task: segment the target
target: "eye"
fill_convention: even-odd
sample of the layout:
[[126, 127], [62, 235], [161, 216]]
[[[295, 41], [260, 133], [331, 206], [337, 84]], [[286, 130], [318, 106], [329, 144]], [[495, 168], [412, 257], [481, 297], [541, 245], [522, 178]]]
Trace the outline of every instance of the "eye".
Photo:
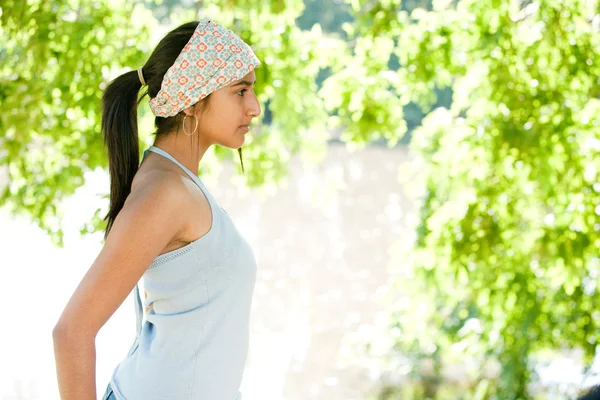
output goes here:
[[242, 89], [236, 92], [237, 93], [241, 93], [240, 96], [243, 96], [243, 93], [248, 89]]

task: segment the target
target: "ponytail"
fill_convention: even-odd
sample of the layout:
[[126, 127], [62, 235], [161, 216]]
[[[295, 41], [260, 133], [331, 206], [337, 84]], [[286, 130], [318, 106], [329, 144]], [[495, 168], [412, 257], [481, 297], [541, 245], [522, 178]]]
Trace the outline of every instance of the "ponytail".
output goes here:
[[[104, 142], [108, 152], [110, 180], [110, 201], [109, 210], [104, 220], [108, 220], [104, 235], [105, 241], [116, 218], [131, 191], [133, 179], [139, 167], [139, 148], [138, 135], [137, 108], [141, 100], [147, 95], [151, 98], [155, 97], [159, 91], [165, 74], [189, 40], [198, 24], [197, 20], [182, 25], [167, 34], [159, 43], [143, 66], [142, 75], [148, 87], [140, 96], [142, 85], [137, 71], [130, 71], [114, 79], [106, 88], [102, 98], [102, 130], [104, 134]], [[182, 117], [178, 115], [171, 117], [155, 117], [156, 135], [165, 135], [177, 128]]]
[[108, 220], [104, 238], [106, 239], [115, 220], [131, 190], [132, 183], [139, 166], [139, 150], [137, 112], [139, 92], [142, 86], [136, 71], [130, 71], [114, 79], [107, 87], [102, 98], [102, 120], [101, 124], [104, 135], [104, 143], [107, 148], [108, 154], [110, 178], [110, 201], [109, 210], [104, 220]]

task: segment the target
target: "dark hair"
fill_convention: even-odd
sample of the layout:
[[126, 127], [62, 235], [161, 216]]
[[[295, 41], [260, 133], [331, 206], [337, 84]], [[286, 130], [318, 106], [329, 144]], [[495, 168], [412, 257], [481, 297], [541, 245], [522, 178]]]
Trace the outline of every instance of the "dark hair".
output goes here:
[[[104, 237], [106, 239], [115, 220], [131, 190], [132, 183], [139, 166], [139, 147], [137, 117], [137, 107], [146, 94], [151, 98], [155, 98], [160, 90], [163, 78], [193, 34], [200, 21], [193, 21], [182, 25], [171, 31], [159, 42], [142, 69], [144, 79], [147, 84], [147, 88], [140, 97], [140, 90], [142, 86], [136, 71], [126, 72], [109, 83], [104, 92], [102, 99], [102, 120], [101, 124], [104, 135], [104, 143], [107, 148], [108, 153], [110, 180], [110, 201], [109, 210], [104, 220], [108, 220]], [[155, 135], [164, 135], [174, 130], [178, 131], [182, 117], [179, 113], [174, 116], [165, 118], [156, 116], [155, 121]], [[210, 95], [201, 100], [202, 107], [207, 108]], [[242, 149], [238, 149], [243, 173]]]
[[587, 390], [582, 396], [577, 399], [579, 400], [600, 400], [600, 385], [595, 385]]

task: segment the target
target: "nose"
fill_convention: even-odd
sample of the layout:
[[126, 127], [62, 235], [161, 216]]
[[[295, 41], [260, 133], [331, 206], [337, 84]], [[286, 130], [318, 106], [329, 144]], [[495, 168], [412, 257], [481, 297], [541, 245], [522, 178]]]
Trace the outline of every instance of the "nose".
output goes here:
[[261, 115], [261, 107], [259, 102], [257, 96], [253, 93], [252, 99], [249, 106], [247, 111], [247, 115], [252, 116], [250, 117], [255, 118]]

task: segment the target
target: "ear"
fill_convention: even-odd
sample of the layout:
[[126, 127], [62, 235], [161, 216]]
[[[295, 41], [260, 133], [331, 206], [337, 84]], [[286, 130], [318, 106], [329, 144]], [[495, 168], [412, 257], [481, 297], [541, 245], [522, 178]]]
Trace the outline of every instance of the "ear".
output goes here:
[[195, 113], [196, 115], [196, 109], [195, 107], [197, 103], [189, 107], [182, 110], [188, 117], [192, 117]]

